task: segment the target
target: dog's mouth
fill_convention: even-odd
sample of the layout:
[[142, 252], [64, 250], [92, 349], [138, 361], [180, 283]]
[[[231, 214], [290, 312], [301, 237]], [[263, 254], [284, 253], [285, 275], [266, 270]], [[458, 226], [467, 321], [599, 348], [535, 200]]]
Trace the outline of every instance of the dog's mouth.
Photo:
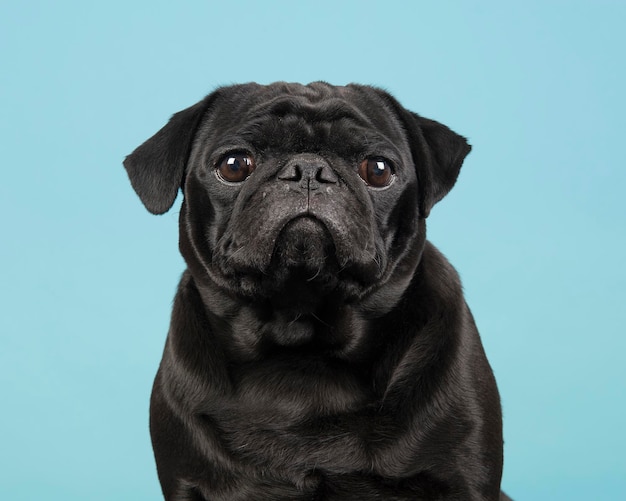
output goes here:
[[[241, 252], [234, 251], [223, 254], [215, 263], [220, 271], [217, 277], [218, 281], [237, 294], [254, 299], [271, 299], [279, 307], [301, 311], [313, 311], [319, 303], [331, 296], [347, 301], [357, 299], [380, 276], [379, 260], [373, 259], [347, 241], [331, 223], [310, 214], [303, 214], [290, 219], [277, 231], [272, 243], [271, 252], [265, 263], [246, 258], [253, 256], [258, 260], [260, 253], [251, 253], [252, 242]], [[269, 241], [266, 237], [255, 241], [262, 246]]]
[[315, 217], [300, 216], [287, 223], [279, 234], [275, 244], [270, 267], [271, 271], [278, 274], [284, 272], [301, 274], [308, 281], [313, 281], [325, 270], [329, 268], [337, 268], [335, 247], [331, 234], [323, 223]]
[[269, 268], [263, 278], [263, 287], [280, 305], [288, 309], [292, 306], [305, 309], [314, 308], [320, 298], [333, 292], [338, 287], [340, 266], [337, 260], [334, 241], [327, 227], [317, 217], [301, 216], [289, 221], [280, 232], [276, 241]]

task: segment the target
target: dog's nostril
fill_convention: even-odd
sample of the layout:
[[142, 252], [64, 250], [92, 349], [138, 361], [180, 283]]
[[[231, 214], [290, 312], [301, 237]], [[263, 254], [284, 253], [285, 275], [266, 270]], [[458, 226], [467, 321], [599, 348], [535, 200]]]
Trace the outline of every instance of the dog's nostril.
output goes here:
[[298, 164], [289, 164], [279, 173], [278, 178], [282, 180], [291, 181], [298, 181], [302, 179], [302, 170]]
[[315, 175], [315, 179], [321, 183], [337, 183], [338, 178], [334, 171], [330, 167], [326, 166], [321, 166]]
[[319, 162], [311, 163], [304, 162], [298, 163], [293, 163], [289, 164], [279, 173], [278, 178], [282, 180], [295, 182], [306, 181], [308, 182], [315, 181], [322, 184], [329, 183], [336, 183], [339, 179], [330, 167]]

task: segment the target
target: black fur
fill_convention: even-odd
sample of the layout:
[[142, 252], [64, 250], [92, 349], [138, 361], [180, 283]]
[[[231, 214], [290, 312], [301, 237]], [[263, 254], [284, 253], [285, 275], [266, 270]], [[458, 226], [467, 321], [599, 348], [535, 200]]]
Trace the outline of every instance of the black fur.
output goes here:
[[[160, 481], [166, 500], [499, 500], [502, 463], [501, 411], [496, 385], [455, 270], [425, 238], [425, 220], [434, 204], [452, 188], [470, 147], [465, 139], [441, 124], [409, 112], [385, 91], [365, 86], [334, 87], [324, 83], [303, 85], [279, 83], [266, 86], [251, 84], [220, 88], [196, 105], [177, 113], [165, 127], [135, 150], [124, 163], [134, 188], [150, 212], [163, 213], [171, 207], [180, 186], [185, 194], [180, 217], [180, 249], [188, 265], [177, 292], [169, 335], [152, 394], [150, 426]], [[227, 183], [215, 173], [223, 157], [234, 152], [251, 156], [257, 168], [243, 183]], [[369, 157], [384, 158], [394, 169], [393, 181], [384, 188], [368, 187], [358, 175], [359, 163]]]

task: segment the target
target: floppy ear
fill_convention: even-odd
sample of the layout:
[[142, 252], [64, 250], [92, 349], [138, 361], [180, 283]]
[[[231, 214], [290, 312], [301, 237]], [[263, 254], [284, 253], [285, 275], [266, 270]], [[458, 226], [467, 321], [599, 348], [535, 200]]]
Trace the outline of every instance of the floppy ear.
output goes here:
[[419, 136], [409, 136], [414, 161], [419, 162], [418, 158], [422, 158], [422, 165], [417, 165], [418, 179], [421, 185], [422, 203], [420, 210], [423, 216], [427, 217], [433, 205], [444, 197], [454, 185], [459, 174], [462, 163], [471, 150], [471, 148], [466, 139], [439, 122], [422, 117], [410, 111], [411, 118], [416, 121], [427, 148], [426, 154], [414, 151], [421, 142]]
[[425, 218], [429, 215], [431, 208], [448, 193], [455, 183], [464, 159], [470, 151], [471, 147], [465, 138], [457, 134], [441, 123], [420, 116], [406, 109], [392, 96], [388, 92], [374, 88], [377, 93], [395, 113], [400, 120], [406, 134], [418, 178], [420, 199], [419, 203], [420, 215]]
[[147, 209], [154, 214], [163, 214], [171, 208], [184, 179], [186, 165], [190, 154], [196, 131], [209, 105], [208, 97], [198, 103], [173, 115], [167, 124], [154, 135], [134, 150], [123, 162], [134, 189]]

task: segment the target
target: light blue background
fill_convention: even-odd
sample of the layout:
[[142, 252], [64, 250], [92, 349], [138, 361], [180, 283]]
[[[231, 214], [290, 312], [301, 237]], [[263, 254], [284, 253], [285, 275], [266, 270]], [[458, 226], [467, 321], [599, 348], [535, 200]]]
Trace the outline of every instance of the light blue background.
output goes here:
[[201, 1], [62, 2], [2, 2], [0, 9], [0, 138], [2, 173], [0, 180], [0, 500], [157, 500], [160, 495], [148, 435], [148, 398], [168, 326], [172, 296], [184, 265], [177, 251], [177, 207], [162, 217], [150, 216], [133, 193], [121, 164], [123, 157], [160, 128], [173, 113], [195, 102], [218, 85], [245, 81], [356, 82], [383, 85], [414, 111], [443, 122], [469, 138], [474, 148], [453, 191], [436, 207], [429, 221], [429, 236], [459, 270], [500, 387], [504, 409], [506, 452], [503, 486], [516, 500], [626, 500], [626, 382], [625, 357], [626, 265], [626, 123], [626, 3], [617, 1], [434, 2], [418, 1]]

